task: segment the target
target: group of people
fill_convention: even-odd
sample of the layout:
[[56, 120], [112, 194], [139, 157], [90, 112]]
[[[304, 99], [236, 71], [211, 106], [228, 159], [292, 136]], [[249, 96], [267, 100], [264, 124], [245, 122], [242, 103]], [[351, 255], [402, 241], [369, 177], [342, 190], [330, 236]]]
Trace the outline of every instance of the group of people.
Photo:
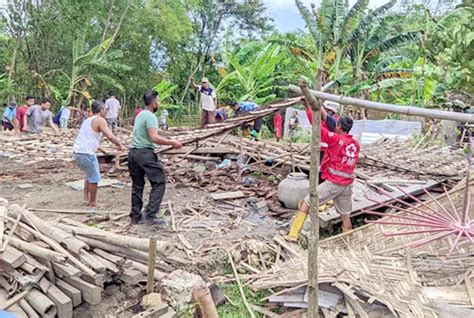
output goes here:
[[[43, 132], [43, 126], [50, 126], [56, 133], [61, 129], [67, 129], [70, 116], [73, 110], [78, 112], [78, 120], [80, 123], [90, 115], [87, 112], [75, 107], [69, 106], [64, 106], [53, 116], [51, 110], [52, 104], [52, 100], [47, 98], [43, 99], [39, 104], [36, 104], [36, 99], [31, 96], [27, 96], [23, 105], [17, 107], [16, 103], [12, 102], [6, 105], [2, 118], [2, 129], [7, 130], [14, 131], [18, 133], [25, 132], [36, 134]], [[109, 96], [105, 102], [106, 112], [106, 121], [108, 125], [112, 130], [116, 130], [118, 117], [121, 107], [119, 102], [113, 93], [109, 93]]]
[[50, 99], [43, 99], [38, 106], [35, 102], [35, 98], [31, 96], [28, 96], [25, 101], [24, 105], [17, 107], [16, 103], [9, 103], [7, 107], [5, 108], [2, 119], [2, 126], [3, 130], [13, 130], [18, 133], [22, 132], [37, 133], [41, 133], [44, 125], [49, 125], [53, 130], [58, 131], [57, 125], [53, 123], [53, 117], [50, 109], [52, 102]]
[[[133, 128], [133, 134], [131, 148], [127, 149], [113, 133], [114, 124], [107, 117], [108, 107], [101, 101], [93, 101], [92, 106], [92, 115], [82, 123], [73, 147], [73, 157], [76, 163], [84, 173], [86, 178], [84, 182], [84, 200], [94, 209], [96, 205], [97, 190], [100, 180], [100, 170], [96, 153], [103, 135], [118, 147], [119, 151], [128, 151], [128, 167], [132, 182], [131, 214], [130, 214], [131, 222], [135, 224], [142, 222], [152, 225], [160, 225], [161, 221], [156, 217], [165, 192], [166, 179], [163, 167], [155, 152], [156, 145], [169, 145], [176, 149], [183, 147], [180, 142], [162, 137], [158, 133], [159, 123], [155, 113], [159, 109], [160, 101], [158, 93], [154, 91], [148, 91], [143, 94], [143, 99], [145, 107], [136, 115]], [[143, 195], [146, 175], [151, 185], [151, 191], [147, 207], [143, 211]]]
[[[96, 155], [101, 139], [104, 135], [122, 151], [128, 151], [128, 167], [132, 182], [131, 207], [130, 217], [132, 223], [146, 222], [153, 225], [162, 225], [157, 216], [166, 188], [166, 179], [164, 169], [155, 152], [156, 145], [168, 145], [176, 149], [183, 147], [180, 142], [160, 136], [158, 132], [162, 125], [156, 115], [160, 105], [159, 94], [155, 91], [146, 91], [143, 96], [144, 108], [135, 113], [132, 142], [129, 150], [114, 134], [121, 107], [119, 102], [111, 92], [105, 102], [95, 100], [92, 104], [92, 114], [83, 120], [73, 147], [73, 159], [86, 176], [84, 183], [84, 198], [90, 207], [96, 207], [97, 188], [101, 178], [98, 160]], [[357, 164], [360, 145], [349, 133], [354, 122], [349, 117], [336, 115], [339, 104], [326, 101], [321, 108], [321, 155], [320, 178], [323, 182], [318, 186], [319, 200], [321, 204], [333, 199], [337, 213], [341, 214], [343, 232], [352, 229], [350, 217], [352, 206], [352, 184], [355, 178], [354, 173]], [[37, 106], [33, 97], [28, 96], [24, 105], [17, 107], [12, 103], [5, 109], [2, 120], [3, 128], [21, 132], [40, 133], [43, 126], [48, 125], [57, 132], [56, 120], [61, 128], [67, 127], [67, 121], [62, 118], [69, 118], [71, 109], [65, 107], [60, 110], [60, 115], [53, 116], [50, 111], [51, 100], [45, 99]], [[193, 84], [200, 92], [202, 109], [201, 126], [204, 127], [219, 120], [225, 120], [227, 116], [216, 111], [216, 95], [214, 89], [210, 87], [207, 79], [203, 78], [200, 85]], [[286, 239], [292, 241], [297, 241], [309, 211], [310, 204], [309, 195], [300, 202]], [[235, 115], [257, 110], [259, 106], [251, 101], [228, 103]], [[143, 210], [143, 195], [145, 183], [145, 175], [151, 184], [151, 190], [148, 204]], [[250, 127], [242, 127], [258, 135], [263, 122], [259, 119], [253, 122]], [[281, 138], [281, 114], [277, 113], [275, 129], [277, 138]], [[308, 119], [312, 124], [313, 115], [311, 107], [304, 99], [303, 101]]]

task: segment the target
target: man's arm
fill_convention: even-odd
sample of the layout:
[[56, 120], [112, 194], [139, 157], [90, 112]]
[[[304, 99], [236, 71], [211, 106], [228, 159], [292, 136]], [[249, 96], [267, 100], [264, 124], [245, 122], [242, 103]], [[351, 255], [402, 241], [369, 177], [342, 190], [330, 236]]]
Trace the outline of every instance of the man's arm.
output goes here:
[[59, 132], [58, 126], [55, 124], [54, 123], [51, 118], [49, 121], [50, 128], [51, 127], [55, 132]]
[[163, 145], [167, 145], [171, 146], [175, 149], [178, 149], [182, 147], [182, 144], [178, 141], [169, 139], [159, 136], [158, 132], [156, 128], [148, 128], [147, 131], [149, 137], [152, 142], [156, 144]]
[[113, 143], [121, 150], [123, 151], [128, 150], [112, 132], [108, 127], [107, 123], [105, 119], [101, 118], [101, 119], [99, 122], [99, 131], [101, 132]]
[[23, 116], [23, 131], [27, 131], [28, 129], [28, 112], [27, 110]]
[[321, 115], [321, 119], [322, 121], [326, 121], [328, 115], [326, 110], [325, 109], [323, 105], [321, 105], [320, 108]]
[[194, 89], [198, 89], [200, 86], [196, 84], [194, 78], [191, 78], [191, 85]]
[[20, 132], [20, 121], [16, 115], [14, 119], [15, 125], [15, 130], [16, 132]]

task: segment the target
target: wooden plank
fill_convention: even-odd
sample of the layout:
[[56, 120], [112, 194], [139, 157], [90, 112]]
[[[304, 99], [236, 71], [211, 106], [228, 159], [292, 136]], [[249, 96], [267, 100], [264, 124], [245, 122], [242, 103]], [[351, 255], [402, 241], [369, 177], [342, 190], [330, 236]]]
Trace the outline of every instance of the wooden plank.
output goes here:
[[21, 266], [26, 260], [24, 253], [11, 246], [7, 246], [4, 252], [0, 254], [0, 263], [3, 262], [13, 267], [13, 268], [17, 268]]
[[211, 193], [210, 195], [212, 199], [217, 200], [236, 199], [246, 197], [246, 196], [243, 192], [239, 191], [232, 191], [234, 192], [229, 192]]
[[73, 307], [75, 307], [79, 306], [82, 302], [82, 298], [81, 291], [78, 289], [72, 286], [66, 282], [60, 279], [56, 279], [56, 286], [72, 300]]
[[55, 272], [58, 276], [62, 278], [66, 277], [70, 277], [74, 276], [79, 277], [82, 273], [80, 270], [73, 266], [67, 263], [59, 264], [61, 263], [53, 263], [53, 267]]
[[45, 278], [43, 278], [39, 281], [39, 285], [41, 289], [48, 297], [48, 298], [54, 302], [57, 308], [58, 313], [58, 317], [65, 318], [73, 318], [73, 304], [71, 299], [56, 286], [54, 285]]
[[99, 304], [101, 301], [101, 288], [98, 287], [94, 285], [90, 284], [83, 280], [77, 277], [71, 276], [73, 277], [64, 277], [64, 280], [69, 284], [81, 291], [83, 300], [89, 304], [94, 305]]

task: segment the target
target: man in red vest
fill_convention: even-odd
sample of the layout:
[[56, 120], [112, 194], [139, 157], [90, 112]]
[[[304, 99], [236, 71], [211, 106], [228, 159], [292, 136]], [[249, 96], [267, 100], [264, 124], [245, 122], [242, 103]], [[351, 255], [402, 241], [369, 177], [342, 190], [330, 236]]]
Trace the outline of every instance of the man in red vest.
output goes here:
[[[328, 146], [321, 167], [322, 177], [326, 181], [318, 186], [319, 200], [320, 204], [323, 204], [330, 200], [334, 200], [336, 211], [341, 215], [342, 221], [342, 231], [347, 232], [351, 230], [352, 226], [350, 218], [350, 213], [352, 209], [352, 184], [355, 178], [354, 171], [357, 165], [360, 148], [359, 142], [352, 137], [349, 133], [353, 124], [353, 120], [345, 116], [341, 116], [337, 122], [334, 132], [329, 131], [326, 127], [321, 127], [321, 139], [326, 139]], [[301, 203], [291, 226], [289, 233], [285, 238], [290, 241], [297, 241], [309, 211], [309, 195]], [[321, 110], [322, 121], [326, 121], [328, 115], [323, 106]]]

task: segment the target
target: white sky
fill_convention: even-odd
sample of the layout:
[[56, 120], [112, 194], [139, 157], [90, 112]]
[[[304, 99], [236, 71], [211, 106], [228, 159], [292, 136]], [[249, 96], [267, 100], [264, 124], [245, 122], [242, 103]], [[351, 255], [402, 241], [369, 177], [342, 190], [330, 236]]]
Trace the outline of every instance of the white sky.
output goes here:
[[[285, 32], [290, 31], [294, 31], [298, 29], [298, 28], [303, 29], [304, 27], [304, 22], [300, 16], [294, 0], [263, 0], [267, 5], [269, 15], [273, 18], [277, 28], [281, 31]], [[374, 8], [389, 2], [389, 0], [370, 0], [369, 7]], [[318, 6], [321, 1], [319, 0], [303, 0], [303, 2], [309, 9], [311, 3], [315, 3]], [[349, 5], [352, 6], [357, 0], [349, 0]]]
[[[267, 4], [269, 16], [273, 18], [276, 26], [279, 30], [284, 32], [289, 31], [294, 31], [300, 28], [304, 28], [304, 23], [300, 16], [294, 0], [262, 0]], [[370, 0], [370, 7], [377, 7], [389, 1], [390, 0]], [[309, 7], [311, 3], [316, 3], [317, 6], [320, 2], [320, 0], [303, 0], [303, 2]], [[0, 9], [2, 5], [6, 5], [7, 0], [0, 0]], [[355, 0], [349, 0], [349, 4], [352, 5], [357, 1]]]

